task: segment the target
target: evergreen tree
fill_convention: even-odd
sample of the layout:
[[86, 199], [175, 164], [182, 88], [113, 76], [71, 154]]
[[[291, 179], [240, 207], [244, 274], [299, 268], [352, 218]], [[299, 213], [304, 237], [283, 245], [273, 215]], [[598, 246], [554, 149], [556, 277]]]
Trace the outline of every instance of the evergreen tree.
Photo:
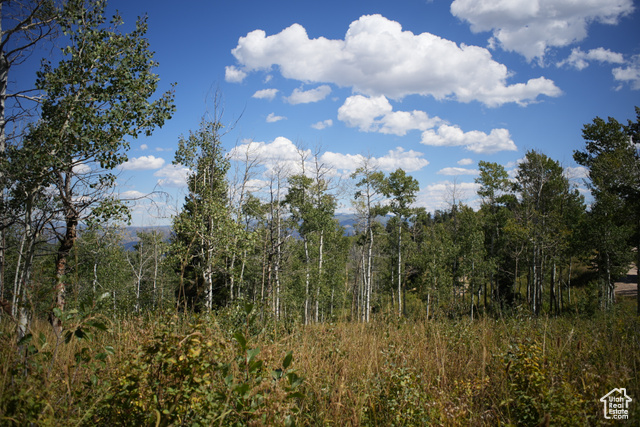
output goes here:
[[[229, 162], [223, 152], [220, 137], [221, 122], [217, 121], [208, 121], [203, 119], [198, 130], [190, 132], [188, 137], [180, 137], [174, 161], [190, 169], [188, 180], [188, 194], [182, 211], [174, 219], [173, 225], [174, 237], [172, 251], [178, 258], [181, 279], [177, 293], [179, 302], [196, 309], [212, 310], [214, 306], [223, 305], [230, 297], [230, 290], [225, 287], [227, 272], [226, 260], [235, 249], [233, 245], [234, 237], [240, 228], [231, 215], [228, 192], [227, 172], [229, 168]], [[185, 284], [185, 278], [189, 283]]]
[[[588, 185], [594, 198], [594, 203], [590, 212], [592, 236], [591, 242], [596, 250], [596, 267], [605, 290], [605, 305], [609, 305], [613, 298], [613, 281], [627, 270], [631, 248], [640, 246], [640, 152], [638, 145], [640, 138], [640, 108], [636, 107], [636, 122], [629, 121], [627, 126], [610, 117], [606, 121], [598, 117], [583, 127], [583, 137], [586, 143], [585, 151], [574, 151], [574, 160], [589, 169], [589, 180]], [[636, 263], [640, 266], [640, 250], [637, 250], [638, 258]], [[640, 292], [638, 298], [638, 313], [640, 316]]]

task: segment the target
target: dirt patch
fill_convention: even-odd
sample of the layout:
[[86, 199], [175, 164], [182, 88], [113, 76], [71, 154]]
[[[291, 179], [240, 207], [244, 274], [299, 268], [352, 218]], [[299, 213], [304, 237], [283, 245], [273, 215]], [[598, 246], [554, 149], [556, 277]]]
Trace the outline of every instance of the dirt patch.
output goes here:
[[616, 296], [631, 297], [637, 297], [637, 280], [638, 270], [636, 266], [633, 266], [629, 271], [626, 277], [615, 283], [615, 292]]

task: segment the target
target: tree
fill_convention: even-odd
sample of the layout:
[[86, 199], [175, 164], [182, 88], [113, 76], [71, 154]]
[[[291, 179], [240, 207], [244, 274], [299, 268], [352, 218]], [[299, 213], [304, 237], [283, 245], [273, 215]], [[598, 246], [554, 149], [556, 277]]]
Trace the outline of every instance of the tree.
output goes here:
[[[0, 300], [4, 298], [6, 252], [5, 229], [11, 225], [22, 212], [17, 212], [12, 204], [21, 193], [10, 195], [10, 188], [15, 181], [19, 168], [14, 168], [12, 173], [8, 164], [7, 143], [14, 137], [19, 138], [19, 135], [7, 136], [7, 127], [24, 118], [29, 109], [23, 106], [23, 101], [34, 101], [38, 98], [30, 95], [34, 88], [9, 91], [9, 74], [12, 68], [20, 65], [37, 44], [55, 35], [56, 19], [60, 11], [53, 0], [24, 0], [10, 2], [4, 1], [0, 2], [0, 144]], [[31, 236], [30, 241], [34, 241], [41, 230], [25, 230], [25, 236]], [[25, 203], [34, 204], [32, 193], [26, 193], [32, 199]], [[14, 102], [8, 106], [9, 101]]]
[[366, 259], [363, 252], [362, 262], [365, 304], [364, 317], [365, 322], [370, 322], [372, 289], [374, 233], [374, 222], [376, 217], [384, 213], [380, 204], [381, 191], [384, 180], [384, 174], [380, 171], [376, 170], [372, 162], [371, 157], [364, 159], [363, 163], [351, 176], [352, 179], [359, 179], [356, 184], [357, 190], [355, 194], [355, 201], [356, 209], [364, 222], [364, 230], [366, 238], [364, 247], [366, 247]]
[[402, 169], [398, 169], [389, 175], [382, 187], [382, 193], [389, 198], [389, 211], [394, 214], [397, 227], [397, 281], [398, 303], [398, 314], [401, 318], [404, 311], [403, 304], [404, 294], [403, 290], [402, 257], [402, 231], [404, 222], [410, 215], [412, 211], [411, 206], [416, 198], [416, 194], [419, 190], [419, 185], [417, 180], [410, 176]]
[[74, 248], [76, 255], [76, 268], [75, 275], [79, 278], [76, 282], [77, 292], [81, 300], [92, 302], [98, 300], [99, 296], [107, 293], [111, 296], [109, 308], [116, 312], [131, 308], [122, 303], [130, 300], [130, 284], [132, 276], [127, 264], [127, 252], [123, 244], [123, 228], [114, 224], [96, 224], [82, 231], [79, 235], [78, 241]]
[[[474, 211], [469, 207], [461, 204], [459, 208], [460, 236], [458, 243], [460, 269], [465, 281], [468, 286], [470, 298], [470, 317], [472, 321], [474, 317], [474, 308], [478, 310], [480, 303], [480, 295], [483, 290], [483, 283], [487, 283], [482, 279], [486, 272], [487, 256], [485, 250], [484, 234], [482, 230], [480, 214]], [[485, 284], [484, 289], [485, 301], [485, 311], [487, 303], [486, 296], [487, 292]], [[474, 304], [474, 296], [477, 292], [477, 297], [476, 304]]]
[[512, 299], [514, 290], [512, 286], [513, 282], [506, 276], [508, 258], [504, 252], [505, 246], [503, 230], [506, 222], [510, 215], [507, 205], [513, 197], [510, 193], [511, 185], [507, 171], [500, 164], [481, 161], [478, 163], [480, 174], [474, 181], [479, 185], [478, 194], [482, 200], [480, 210], [483, 224], [485, 248], [488, 260], [489, 276], [491, 287], [491, 296], [500, 302]]
[[453, 273], [452, 269], [453, 265], [452, 259], [456, 257], [456, 248], [452, 240], [452, 234], [447, 226], [448, 219], [438, 213], [433, 217], [423, 209], [419, 208], [412, 225], [412, 239], [415, 244], [415, 250], [412, 250], [407, 260], [414, 271], [413, 277], [415, 281], [413, 285], [418, 290], [419, 295], [426, 304], [426, 314], [428, 319], [434, 311], [431, 307], [442, 306], [444, 302], [449, 301], [452, 295]]
[[[610, 117], [606, 121], [598, 117], [583, 127], [583, 138], [586, 143], [584, 151], [574, 151], [574, 158], [577, 163], [588, 168], [590, 181], [588, 185], [594, 198], [594, 204], [589, 215], [593, 220], [595, 236], [608, 236], [608, 239], [595, 239], [603, 244], [596, 247], [598, 254], [596, 262], [598, 270], [610, 289], [613, 285], [612, 281], [619, 274], [625, 271], [628, 266], [624, 265], [626, 256], [634, 245], [637, 249], [637, 265], [640, 265], [640, 151], [637, 144], [640, 139], [640, 108], [636, 107], [636, 122], [630, 121], [625, 125]], [[640, 292], [638, 298], [637, 311], [640, 316]], [[614, 239], [615, 243], [609, 240]]]
[[[116, 185], [113, 169], [127, 160], [128, 138], [134, 138], [143, 133], [148, 135], [170, 117], [174, 108], [172, 91], [167, 92], [154, 101], [150, 100], [156, 91], [159, 79], [152, 69], [157, 66], [145, 35], [147, 28], [146, 18], [137, 19], [135, 30], [128, 34], [121, 33], [118, 28], [124, 23], [116, 14], [107, 26], [104, 14], [106, 3], [102, 0], [69, 0], [67, 11], [58, 20], [68, 43], [61, 51], [62, 58], [55, 67], [46, 60], [37, 78], [36, 87], [43, 92], [40, 120], [32, 130], [30, 138], [31, 144], [24, 147], [45, 169], [41, 186], [54, 186], [61, 214], [59, 221], [64, 224], [63, 230], [57, 234], [59, 241], [55, 270], [55, 306], [62, 311], [65, 306], [65, 278], [67, 259], [76, 241], [78, 224], [84, 220], [98, 221], [126, 213], [126, 207], [107, 194]], [[60, 321], [52, 318], [57, 331], [61, 328]]]
[[[223, 151], [220, 135], [221, 124], [219, 120], [211, 121], [203, 119], [198, 130], [190, 133], [188, 137], [181, 137], [175, 156], [174, 163], [180, 164], [192, 170], [188, 178], [188, 186], [189, 192], [182, 212], [174, 218], [174, 231], [179, 242], [187, 243], [182, 249], [185, 253], [185, 260], [189, 260], [196, 275], [195, 280], [196, 288], [201, 278], [203, 288], [195, 290], [200, 295], [204, 295], [205, 308], [209, 311], [213, 309], [214, 304], [219, 304], [226, 300], [228, 289], [220, 293], [219, 285], [224, 282], [226, 271], [225, 259], [235, 250], [232, 244], [239, 227], [232, 217], [229, 201], [228, 186], [226, 175], [229, 168], [229, 162]], [[179, 289], [184, 298], [184, 289]], [[194, 303], [201, 303], [195, 299]]]
[[563, 169], [560, 164], [541, 153], [534, 151], [528, 151], [525, 156], [525, 160], [519, 166], [516, 179], [515, 188], [519, 196], [519, 202], [518, 209], [522, 212], [519, 216], [523, 226], [528, 232], [528, 238], [530, 245], [530, 279], [528, 289], [528, 295], [532, 310], [536, 314], [540, 313], [542, 306], [543, 287], [546, 271], [551, 262], [552, 279], [550, 283], [550, 310], [556, 301], [553, 271], [559, 250], [566, 238], [566, 229], [562, 220], [562, 208], [563, 202], [570, 195], [570, 186], [568, 180], [563, 174]]

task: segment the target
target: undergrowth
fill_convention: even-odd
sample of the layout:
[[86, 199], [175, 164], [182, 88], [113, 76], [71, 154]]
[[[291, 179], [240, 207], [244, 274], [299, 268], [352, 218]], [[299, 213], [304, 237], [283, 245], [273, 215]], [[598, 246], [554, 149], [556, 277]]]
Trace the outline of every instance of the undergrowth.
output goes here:
[[545, 425], [584, 425], [605, 424], [600, 398], [614, 388], [624, 387], [632, 398], [630, 423], [639, 422], [640, 324], [632, 306], [620, 305], [614, 311], [587, 318], [562, 317], [554, 318], [457, 320], [415, 321], [382, 320], [366, 324], [342, 323], [280, 328], [275, 322], [261, 328], [260, 313], [249, 304], [240, 307], [233, 324], [218, 316], [166, 313], [152, 317], [110, 321], [88, 310], [62, 314], [64, 329], [60, 337], [55, 336], [46, 322], [33, 321], [29, 335], [17, 342], [13, 324], [3, 319], [0, 331], [0, 425], [266, 425]]

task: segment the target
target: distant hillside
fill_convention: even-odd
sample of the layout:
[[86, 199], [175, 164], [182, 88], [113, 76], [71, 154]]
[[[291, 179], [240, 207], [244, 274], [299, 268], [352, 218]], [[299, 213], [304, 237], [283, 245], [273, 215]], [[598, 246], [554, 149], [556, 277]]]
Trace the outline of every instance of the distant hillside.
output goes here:
[[[163, 226], [131, 226], [125, 228], [125, 236], [123, 240], [123, 246], [128, 250], [133, 250], [134, 246], [139, 240], [137, 234], [143, 232], [150, 232], [154, 230], [157, 230], [163, 234], [166, 240], [168, 240], [171, 234], [171, 226], [167, 225]], [[336, 214], [335, 217], [339, 223], [345, 230], [344, 234], [348, 236], [356, 234], [356, 226], [358, 223], [358, 217], [354, 214]], [[384, 225], [388, 218], [382, 218], [381, 221]]]
[[138, 237], [138, 233], [150, 232], [156, 230], [160, 232], [164, 237], [165, 240], [168, 240], [171, 233], [171, 226], [165, 225], [167, 226], [131, 226], [125, 228], [125, 235], [123, 239], [123, 245], [126, 250], [133, 250], [135, 245], [139, 241]]

